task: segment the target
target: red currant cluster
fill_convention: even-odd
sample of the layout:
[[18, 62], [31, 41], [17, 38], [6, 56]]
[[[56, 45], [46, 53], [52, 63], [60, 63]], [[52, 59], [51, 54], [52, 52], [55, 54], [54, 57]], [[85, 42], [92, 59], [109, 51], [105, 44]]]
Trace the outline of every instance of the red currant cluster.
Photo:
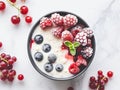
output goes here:
[[108, 71], [107, 74], [107, 76], [104, 76], [102, 71], [100, 69], [98, 72], [98, 78], [97, 79], [93, 76], [91, 76], [89, 82], [90, 80], [89, 85], [89, 87], [94, 90], [105, 90], [105, 84], [107, 84], [108, 80], [109, 77], [110, 79], [113, 75], [113, 72], [112, 71]]
[[[9, 81], [13, 81], [15, 76], [16, 76], [16, 70], [13, 69], [13, 65], [17, 60], [17, 58], [15, 56], [11, 57], [10, 55], [3, 53], [0, 55], [0, 78], [3, 82], [4, 81], [7, 79]], [[19, 80], [23, 80], [24, 76], [21, 74], [19, 74], [18, 77]]]
[[[22, 15], [26, 15], [25, 18], [26, 23], [31, 23], [32, 21], [32, 17], [27, 15], [28, 11], [29, 11], [28, 7], [24, 5], [20, 7], [16, 6], [15, 2], [16, 4], [16, 0], [7, 0], [9, 4], [10, 4], [18, 10], [20, 14], [21, 12]], [[21, 19], [20, 18], [19, 14], [17, 15], [13, 15], [11, 18], [11, 22], [16, 25], [17, 24], [19, 24]], [[0, 11], [1, 11], [5, 10], [6, 6], [6, 4], [2, 1], [0, 1]]]

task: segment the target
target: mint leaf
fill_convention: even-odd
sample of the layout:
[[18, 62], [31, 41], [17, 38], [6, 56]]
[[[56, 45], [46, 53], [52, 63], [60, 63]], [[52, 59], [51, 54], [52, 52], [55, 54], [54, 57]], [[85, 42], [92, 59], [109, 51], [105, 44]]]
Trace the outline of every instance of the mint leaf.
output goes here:
[[70, 54], [74, 56], [75, 54], [76, 56], [76, 49], [75, 48], [71, 48], [70, 50]]
[[71, 42], [69, 41], [65, 41], [64, 44], [68, 47], [69, 47], [73, 46]]
[[74, 47], [79, 47], [80, 45], [80, 43], [79, 42], [75, 42], [73, 43]]

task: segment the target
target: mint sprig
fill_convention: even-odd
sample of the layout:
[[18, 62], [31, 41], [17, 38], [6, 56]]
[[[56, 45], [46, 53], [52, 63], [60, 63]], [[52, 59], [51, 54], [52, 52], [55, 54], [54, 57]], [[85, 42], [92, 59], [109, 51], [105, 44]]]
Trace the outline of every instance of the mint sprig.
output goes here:
[[69, 48], [70, 52], [71, 55], [75, 56], [76, 54], [76, 48], [80, 46], [80, 43], [79, 42], [75, 42], [73, 43], [69, 41], [65, 41], [64, 43], [66, 47], [67, 46]]

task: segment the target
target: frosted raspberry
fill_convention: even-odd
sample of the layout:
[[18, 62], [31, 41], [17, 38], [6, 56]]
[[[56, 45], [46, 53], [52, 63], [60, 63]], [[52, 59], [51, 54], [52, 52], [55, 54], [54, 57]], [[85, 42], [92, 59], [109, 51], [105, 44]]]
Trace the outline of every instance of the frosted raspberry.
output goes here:
[[64, 29], [64, 27], [62, 26], [60, 27], [58, 27], [52, 30], [53, 35], [58, 38], [61, 38], [62, 33]]
[[75, 37], [77, 34], [78, 33], [82, 31], [82, 27], [78, 25], [79, 26], [76, 26], [73, 28], [71, 30], [72, 35]]
[[60, 25], [63, 25], [63, 16], [59, 15], [61, 14], [55, 13], [51, 15], [51, 19], [54, 24], [62, 26]]
[[40, 26], [43, 30], [44, 29], [47, 27], [51, 27], [52, 26], [52, 22], [49, 18], [45, 17], [43, 17], [40, 21]]
[[84, 58], [87, 58], [91, 57], [93, 53], [93, 49], [90, 47], [85, 47], [85, 49], [84, 47], [82, 51], [81, 49], [81, 52]]
[[73, 41], [73, 36], [70, 31], [66, 30], [62, 32], [62, 37], [61, 37], [63, 41], [68, 41], [66, 40], [70, 41]]
[[79, 32], [75, 37], [75, 41], [81, 42], [79, 43], [83, 46], [87, 45], [87, 36], [86, 38], [87, 34], [82, 31], [83, 32]]
[[88, 39], [89, 38], [93, 36], [93, 31], [89, 28], [84, 28], [83, 30], [87, 35]]
[[78, 66], [82, 65], [87, 66], [87, 62], [86, 61], [82, 56], [78, 56], [78, 58], [76, 62], [75, 62], [77, 66]]
[[77, 17], [73, 15], [69, 14], [67, 15], [63, 18], [64, 24], [65, 26], [70, 27], [76, 25], [76, 24], [78, 21]]

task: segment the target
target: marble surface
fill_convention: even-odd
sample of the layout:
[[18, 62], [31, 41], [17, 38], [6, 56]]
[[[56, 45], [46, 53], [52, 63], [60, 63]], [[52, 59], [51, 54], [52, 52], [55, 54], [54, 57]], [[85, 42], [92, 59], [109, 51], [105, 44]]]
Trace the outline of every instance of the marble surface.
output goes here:
[[[15, 26], [11, 24], [10, 19], [11, 15], [17, 14], [17, 10], [16, 10], [7, 3], [7, 0], [3, 0], [1, 1], [5, 1], [7, 5], [7, 7], [5, 11], [4, 12], [0, 12], [0, 41], [4, 42], [3, 43], [3, 47], [0, 51], [0, 53], [4, 52], [13, 55], [17, 56], [18, 60], [14, 67], [17, 71], [17, 74], [22, 73], [25, 77], [24, 81], [21, 82], [16, 79], [13, 83], [5, 82], [0, 81], [0, 89], [5, 90], [28, 90], [26, 89], [33, 90], [66, 90], [70, 86], [74, 87], [74, 90], [89, 90], [88, 83], [89, 77], [92, 75], [96, 75], [97, 70], [101, 69], [102, 70], [103, 70], [105, 74], [108, 70], [112, 70], [114, 73], [114, 78], [110, 79], [108, 84], [106, 85], [105, 90], [119, 90], [120, 86], [119, 84], [120, 82], [120, 74], [119, 70], [120, 66], [120, 34], [119, 36], [120, 30], [120, 0], [68, 0], [42, 0], [26, 0], [26, 1], [25, 5], [29, 6], [30, 11], [29, 15], [33, 16], [33, 23], [30, 25], [26, 24], [23, 18], [22, 17], [21, 22], [19, 26]], [[27, 53], [27, 39], [30, 31], [32, 27], [37, 21], [40, 17], [52, 11], [67, 11], [72, 12], [78, 15], [82, 18], [89, 24], [91, 28], [93, 28], [96, 40], [96, 53], [94, 59], [92, 63], [86, 72], [86, 73], [81, 79], [77, 79], [70, 81], [55, 81], [49, 80], [46, 78], [40, 75], [33, 67], [29, 60]], [[21, 4], [19, 0], [18, 1], [18, 5], [20, 5]]]

